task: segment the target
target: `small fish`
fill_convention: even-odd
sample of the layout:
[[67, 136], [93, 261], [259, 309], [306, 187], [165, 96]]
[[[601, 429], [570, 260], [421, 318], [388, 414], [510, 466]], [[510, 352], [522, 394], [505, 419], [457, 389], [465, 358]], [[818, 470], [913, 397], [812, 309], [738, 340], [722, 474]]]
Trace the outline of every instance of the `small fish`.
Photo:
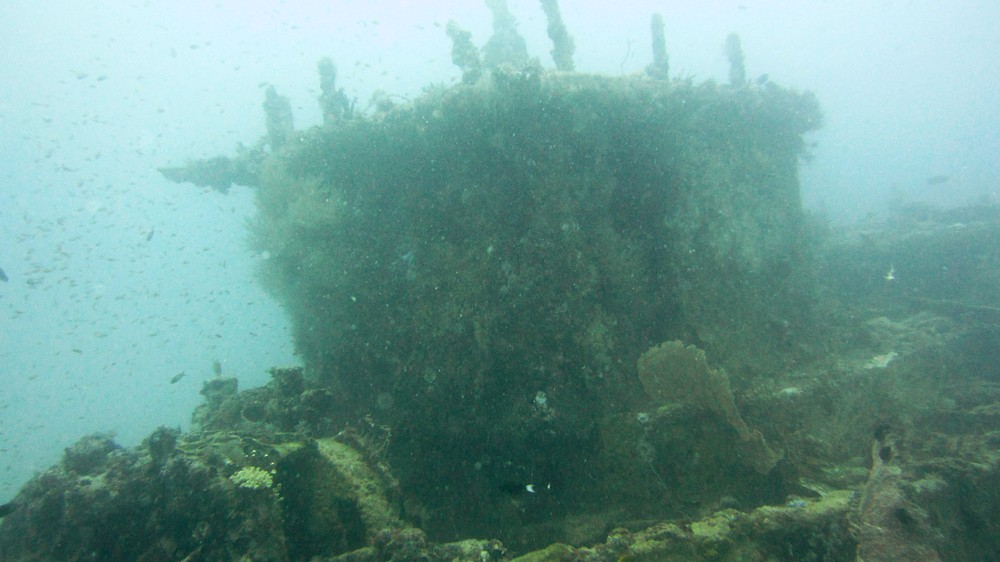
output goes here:
[[187, 373], [183, 372], [180, 372], [172, 377], [169, 382], [171, 384], [175, 384], [185, 377]]
[[943, 184], [949, 181], [950, 177], [946, 175], [934, 175], [929, 177], [925, 182], [929, 185], [938, 185]]
[[2, 268], [0, 268], [0, 281], [5, 282], [9, 281], [9, 279], [5, 272], [4, 272]]
[[216, 377], [222, 377], [222, 363], [218, 360], [213, 360], [212, 369], [213, 367], [213, 372]]
[[525, 493], [535, 495], [542, 491], [550, 491], [552, 487], [550, 483], [541, 488], [532, 483], [524, 484], [514, 481], [504, 481], [499, 485], [498, 489], [508, 495], [515, 496], [520, 495]]
[[145, 238], [145, 241], [148, 242], [152, 239], [155, 233], [155, 229], [151, 229], [148, 233]]

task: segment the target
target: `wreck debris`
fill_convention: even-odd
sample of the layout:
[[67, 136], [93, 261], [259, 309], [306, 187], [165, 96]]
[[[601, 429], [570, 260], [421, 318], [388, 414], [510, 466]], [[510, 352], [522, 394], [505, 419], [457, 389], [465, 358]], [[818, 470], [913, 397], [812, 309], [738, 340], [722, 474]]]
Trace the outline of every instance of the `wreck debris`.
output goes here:
[[653, 62], [646, 68], [646, 74], [652, 78], [658, 80], [666, 81], [669, 77], [669, 63], [666, 48], [663, 17], [658, 13], [654, 13], [651, 17], [650, 25], [652, 42], [652, 50]]
[[729, 83], [733, 86], [743, 86], [746, 82], [746, 74], [744, 57], [739, 36], [735, 33], [731, 33], [726, 39], [725, 48], [725, 53], [728, 59], [730, 65], [729, 74]]
[[[265, 100], [263, 104], [266, 120], [267, 140], [273, 152], [279, 150], [294, 133], [293, 115], [290, 103], [287, 97], [279, 95], [273, 85], [269, 85], [265, 92]], [[329, 81], [329, 75], [324, 79]]]
[[720, 562], [736, 560], [846, 560], [853, 547], [853, 540], [846, 531], [845, 521], [849, 505], [850, 491], [836, 491], [819, 498], [791, 506], [763, 506], [748, 512], [724, 509], [700, 519], [681, 524], [661, 522], [637, 531], [621, 528], [612, 529], [603, 543], [588, 547], [578, 547], [557, 543], [515, 559], [514, 562], [567, 562], [584, 560], [597, 562], [629, 560], [655, 560], [695, 562]]
[[237, 174], [232, 161], [226, 157], [214, 157], [214, 158], [192, 162], [182, 166], [157, 168], [159, 172], [168, 180], [179, 183], [189, 182], [200, 187], [210, 187], [225, 194], [236, 180]]
[[471, 33], [463, 29], [455, 21], [449, 21], [446, 28], [447, 34], [452, 41], [452, 62], [463, 72], [462, 79], [463, 83], [470, 84], [477, 82], [482, 74], [482, 69], [478, 50], [474, 45], [471, 39]]
[[735, 404], [728, 376], [724, 369], [711, 369], [708, 365], [704, 352], [693, 345], [685, 347], [681, 341], [667, 341], [649, 350], [638, 359], [639, 379], [648, 394], [659, 401], [687, 403], [721, 418], [737, 432], [740, 456], [745, 465], [762, 474], [769, 472], [782, 456], [768, 447], [761, 433], [748, 427], [740, 415]]
[[[599, 444], [602, 415], [634, 417], [635, 360], [651, 343], [694, 332], [721, 364], [789, 360], [788, 348], [771, 335], [773, 316], [804, 327], [810, 314], [811, 278], [783, 274], [802, 260], [797, 237], [802, 218], [795, 167], [803, 133], [819, 124], [819, 110], [814, 96], [780, 88], [738, 90], [684, 80], [668, 84], [641, 76], [610, 77], [513, 66], [506, 61], [473, 87], [432, 88], [388, 115], [365, 115], [299, 131], [281, 150], [259, 150], [236, 160], [252, 171], [259, 213], [251, 225], [254, 248], [270, 257], [260, 269], [262, 283], [288, 308], [307, 383], [320, 384], [300, 401], [270, 398], [222, 407], [222, 415], [197, 415], [197, 428], [254, 430], [276, 418], [283, 428], [329, 427], [331, 416], [353, 421], [375, 411], [378, 425], [393, 428], [385, 456], [413, 500], [427, 506], [421, 526], [427, 533], [467, 533], [501, 524], [517, 529], [504, 511], [510, 499], [503, 482], [547, 482], [548, 473], [570, 475], [548, 495], [563, 508], [602, 509], [617, 482], [595, 483], [570, 468], [586, 462], [614, 466], [615, 458], [587, 458]], [[731, 417], [715, 416], [707, 425], [725, 451], [711, 449], [738, 483], [755, 479], [781, 487], [782, 477], [743, 469], [745, 464], [764, 472], [774, 463], [760, 437]], [[674, 496], [716, 501], [710, 482], [678, 456], [652, 454], [655, 470], [696, 478]], [[451, 474], [440, 467], [462, 465], [470, 448], [486, 460], [481, 469]], [[545, 474], [493, 461], [504, 456], [545, 464]], [[544, 391], [549, 409], [534, 408], [527, 425], [522, 396], [530, 400]], [[647, 497], [623, 495], [622, 510], [640, 509]], [[457, 57], [475, 70], [471, 39]], [[775, 499], [773, 494], [747, 494], [747, 506]], [[662, 438], [654, 446], [683, 443], [698, 452], [692, 440]], [[643, 459], [642, 476], [648, 478], [651, 461]]]
[[517, 30], [517, 21], [510, 12], [506, 0], [486, 0], [486, 4], [492, 13], [493, 23], [493, 34], [482, 50], [483, 56], [483, 65], [490, 70], [506, 65], [514, 69], [520, 69], [528, 64], [529, 58], [526, 43], [524, 39]]
[[[940, 371], [986, 373], [968, 396], [927, 401], [910, 434], [926, 440], [926, 421], [953, 433], [940, 436], [929, 463], [905, 466], [885, 436], [877, 437], [872, 471], [856, 505], [855, 533], [843, 522], [853, 491], [862, 488], [868, 436], [852, 440], [869, 419], [899, 408], [874, 390], [895, 382], [915, 397], [914, 380], [901, 378], [920, 358], [894, 338], [877, 349], [899, 349], [905, 359], [877, 376], [854, 363], [854, 377], [804, 376], [762, 367], [765, 358], [795, 353], [799, 327], [810, 328], [811, 285], [797, 277], [809, 264], [795, 238], [802, 230], [795, 166], [803, 132], [819, 125], [815, 98], [778, 87], [747, 88], [738, 37], [729, 43], [732, 88], [679, 80], [669, 84], [662, 18], [653, 17], [654, 80], [525, 70], [517, 56], [484, 70], [469, 35], [452, 25], [453, 57], [468, 84], [488, 69], [496, 79], [471, 87], [435, 88], [387, 115], [340, 120], [348, 109], [331, 62], [320, 62], [324, 126], [294, 132], [286, 101], [269, 90], [276, 116], [256, 154], [223, 160], [220, 191], [244, 168], [260, 204], [257, 244], [269, 255], [263, 274], [296, 323], [295, 340], [306, 366], [274, 368], [268, 386], [241, 391], [216, 360], [190, 434], [160, 429], [139, 449], [122, 449], [105, 437], [80, 443], [58, 467], [39, 476], [13, 504], [1, 506], [0, 544], [28, 545], [22, 558], [37, 560], [41, 548], [68, 546], [51, 559], [69, 559], [110, 546], [151, 550], [115, 554], [136, 559], [411, 560], [498, 560], [507, 556], [501, 543], [488, 540], [436, 543], [502, 528], [520, 553], [556, 540], [592, 548], [553, 544], [523, 560], [850, 560], [979, 560], [996, 538], [996, 398], [990, 394], [993, 361], [959, 362], [941, 337]], [[726, 370], [709, 368], [703, 350], [672, 340], [645, 352], [650, 342], [691, 335], [729, 370], [766, 391], [746, 394], [738, 410]], [[927, 520], [936, 523], [935, 549], [900, 545]], [[661, 406], [654, 413], [638, 412], [640, 383]], [[493, 1], [494, 17], [517, 35], [503, 1]], [[984, 337], [972, 338], [993, 358], [996, 320]], [[112, 532], [73, 542], [97, 521]], [[781, 465], [759, 429], [788, 453]], [[240, 482], [275, 493], [234, 494]], [[943, 475], [910, 482], [904, 477], [933, 470]], [[972, 442], [989, 455], [962, 455]], [[979, 312], [996, 311], [985, 293]], [[976, 409], [957, 407], [976, 396]]]
[[919, 506], [908, 500], [903, 490], [902, 469], [892, 463], [895, 453], [895, 444], [890, 434], [874, 438], [871, 451], [872, 467], [859, 501], [851, 514], [853, 533], [857, 541], [857, 560], [867, 562], [939, 562], [941, 558], [938, 553], [928, 542], [933, 534], [926, 521], [928, 516]]
[[[141, 446], [121, 448], [105, 435], [90, 435], [66, 450], [62, 462], [39, 475], [20, 492], [15, 501], [0, 507], [0, 556], [5, 560], [77, 560], [83, 557], [98, 560], [269, 560], [278, 561], [323, 559], [350, 552], [362, 554], [383, 535], [404, 528], [390, 478], [366, 458], [364, 450], [329, 438], [280, 442], [281, 434], [261, 433], [255, 437], [223, 431], [170, 436], [170, 447], [153, 445], [155, 437], [172, 431], [161, 428]], [[374, 560], [389, 547], [377, 545], [368, 556], [351, 560]], [[493, 540], [497, 554], [504, 547]]]
[[328, 124], [344, 119], [349, 119], [352, 115], [352, 109], [351, 104], [342, 88], [337, 88], [337, 72], [336, 67], [330, 58], [324, 57], [318, 62], [318, 70], [320, 78], [320, 88], [321, 92], [318, 100], [323, 117], [323, 123]]
[[554, 45], [551, 54], [557, 70], [562, 71], [574, 71], [574, 65], [572, 57], [575, 50], [575, 45], [572, 37], [568, 32], [563, 22], [559, 7], [558, 0], [540, 0], [548, 21], [547, 32]]

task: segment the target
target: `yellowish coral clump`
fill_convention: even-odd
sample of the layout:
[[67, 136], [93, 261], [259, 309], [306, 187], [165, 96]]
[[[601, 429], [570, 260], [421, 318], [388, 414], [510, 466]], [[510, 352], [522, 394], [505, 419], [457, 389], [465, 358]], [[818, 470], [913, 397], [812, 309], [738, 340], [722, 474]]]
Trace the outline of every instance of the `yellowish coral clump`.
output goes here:
[[252, 489], [270, 489], [273, 485], [273, 473], [254, 466], [246, 466], [230, 476], [230, 480], [240, 487]]

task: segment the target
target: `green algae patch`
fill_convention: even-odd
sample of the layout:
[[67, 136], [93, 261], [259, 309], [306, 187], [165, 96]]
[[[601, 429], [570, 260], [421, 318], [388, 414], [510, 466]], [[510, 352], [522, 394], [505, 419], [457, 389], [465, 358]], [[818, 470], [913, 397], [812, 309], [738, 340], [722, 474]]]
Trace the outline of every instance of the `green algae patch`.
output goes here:
[[318, 453], [329, 462], [331, 466], [342, 479], [347, 492], [357, 504], [360, 515], [368, 529], [375, 530], [400, 526], [398, 506], [390, 505], [391, 492], [388, 488], [391, 484], [385, 475], [379, 475], [359, 451], [350, 446], [332, 439], [320, 439], [316, 444]]
[[346, 444], [328, 438], [314, 441], [298, 447], [281, 461], [277, 474], [283, 500], [284, 526], [291, 558], [298, 559], [349, 552], [367, 546], [377, 533], [383, 529], [401, 527], [398, 507], [389, 503], [393, 493], [387, 486], [388, 480], [378, 474], [361, 452]]
[[851, 490], [834, 490], [825, 494], [820, 498], [808, 501], [802, 500], [791, 505], [781, 506], [763, 506], [754, 510], [753, 515], [754, 526], [760, 531], [770, 531], [787, 530], [796, 526], [805, 528], [843, 516], [849, 508], [852, 497], [855, 493]]
[[531, 552], [513, 559], [513, 562], [566, 562], [573, 559], [574, 549], [569, 545], [558, 543], [554, 543], [541, 550]]
[[690, 526], [692, 535], [695, 541], [706, 544], [710, 544], [719, 542], [728, 537], [732, 530], [731, 525], [733, 517], [732, 513], [720, 512], [708, 518], [694, 522]]

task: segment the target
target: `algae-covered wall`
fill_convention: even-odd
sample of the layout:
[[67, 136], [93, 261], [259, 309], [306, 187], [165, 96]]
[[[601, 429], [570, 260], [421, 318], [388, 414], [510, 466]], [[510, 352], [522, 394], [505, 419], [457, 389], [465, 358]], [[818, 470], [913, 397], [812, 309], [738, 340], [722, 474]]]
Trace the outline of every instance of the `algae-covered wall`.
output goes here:
[[296, 326], [296, 342], [315, 375], [357, 385], [360, 372], [381, 373], [363, 386], [393, 384], [385, 370], [405, 370], [418, 379], [466, 379], [500, 364], [513, 371], [569, 369], [589, 384], [633, 366], [638, 353], [668, 337], [682, 335], [706, 347], [718, 359], [736, 355], [730, 344], [755, 339], [773, 348], [773, 326], [801, 320], [808, 284], [795, 274], [803, 259], [799, 238], [801, 221], [796, 170], [802, 132], [815, 126], [818, 115], [813, 98], [771, 86], [754, 89], [528, 72], [497, 74], [490, 83], [433, 91], [410, 105], [372, 118], [350, 120], [300, 134], [296, 143], [268, 159], [260, 178], [256, 244], [271, 256], [265, 266], [265, 282], [288, 305]]
[[324, 126], [296, 133], [263, 161], [255, 176], [260, 212], [253, 226], [255, 245], [269, 256], [263, 267], [264, 282], [289, 311], [296, 345], [314, 382], [335, 387], [340, 400], [334, 416], [349, 422], [368, 415], [393, 429], [392, 453], [405, 488], [442, 505], [466, 493], [488, 498], [518, 482], [562, 480], [562, 505], [580, 501], [581, 489], [594, 484], [575, 481], [569, 468], [595, 454], [595, 423], [603, 416], [628, 410], [639, 394], [635, 359], [648, 348], [670, 338], [697, 344], [736, 373], [768, 368], [795, 351], [796, 334], [808, 321], [811, 284], [803, 274], [802, 218], [796, 173], [803, 133], [819, 125], [816, 99], [771, 84], [727, 86], [550, 72], [530, 67], [520, 71], [498, 69], [474, 84], [432, 89], [409, 104], [370, 115], [329, 120]]

